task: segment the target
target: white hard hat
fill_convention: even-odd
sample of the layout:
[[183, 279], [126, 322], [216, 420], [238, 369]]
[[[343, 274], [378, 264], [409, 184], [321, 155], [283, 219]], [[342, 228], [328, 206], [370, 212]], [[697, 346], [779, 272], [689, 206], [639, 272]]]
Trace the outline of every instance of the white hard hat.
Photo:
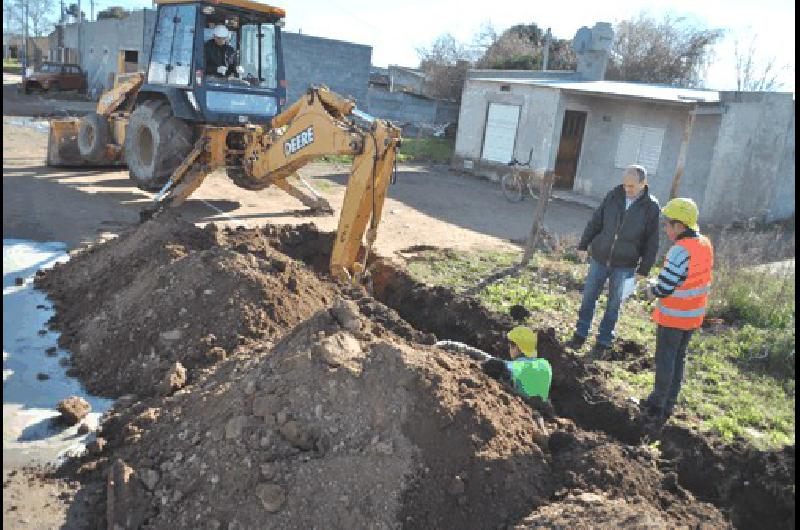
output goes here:
[[225, 25], [216, 25], [213, 31], [213, 38], [223, 38], [227, 39], [229, 36], [229, 31]]

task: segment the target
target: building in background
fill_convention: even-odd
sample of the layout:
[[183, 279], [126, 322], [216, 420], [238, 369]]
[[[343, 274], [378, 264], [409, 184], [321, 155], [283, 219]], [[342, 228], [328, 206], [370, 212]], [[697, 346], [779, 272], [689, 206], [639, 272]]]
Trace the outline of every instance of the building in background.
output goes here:
[[556, 172], [555, 188], [597, 201], [619, 182], [623, 168], [634, 163], [647, 167], [651, 192], [664, 204], [675, 188], [677, 195], [692, 197], [699, 206], [703, 222], [723, 223], [753, 217], [768, 221], [794, 216], [794, 101], [793, 94], [724, 92], [603, 80], [611, 26], [600, 23], [591, 30], [582, 27], [573, 42], [579, 62], [575, 72], [497, 71], [470, 71], [463, 91], [453, 164], [453, 168], [495, 179], [508, 170], [510, 158], [526, 161], [530, 154], [532, 168]]
[[438, 99], [432, 95], [425, 75], [421, 70], [390, 64], [387, 68], [372, 67], [367, 98], [369, 111], [375, 115], [393, 122], [401, 127], [405, 136], [429, 135], [436, 131], [443, 132], [448, 125], [453, 125], [458, 121], [459, 103]]

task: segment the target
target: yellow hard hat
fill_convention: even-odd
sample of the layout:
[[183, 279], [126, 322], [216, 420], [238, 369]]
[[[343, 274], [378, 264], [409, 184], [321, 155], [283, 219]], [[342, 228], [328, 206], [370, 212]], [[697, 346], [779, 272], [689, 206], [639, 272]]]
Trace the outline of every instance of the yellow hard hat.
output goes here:
[[699, 227], [697, 222], [699, 213], [696, 203], [691, 198], [674, 198], [667, 202], [661, 211], [664, 216], [670, 219], [678, 221], [684, 224], [690, 229], [694, 231], [699, 231]]
[[508, 332], [507, 338], [518, 346], [521, 352], [527, 357], [531, 357], [536, 353], [537, 341], [537, 334], [529, 328], [522, 326], [517, 326]]

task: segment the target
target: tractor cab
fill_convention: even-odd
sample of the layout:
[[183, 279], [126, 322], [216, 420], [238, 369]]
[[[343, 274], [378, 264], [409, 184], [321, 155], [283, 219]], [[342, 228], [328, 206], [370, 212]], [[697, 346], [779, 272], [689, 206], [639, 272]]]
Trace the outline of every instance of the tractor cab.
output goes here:
[[161, 97], [168, 100], [175, 116], [186, 121], [219, 125], [266, 124], [279, 112], [286, 101], [286, 84], [282, 56], [280, 32], [285, 12], [281, 9], [249, 0], [155, 0], [158, 5], [156, 22], [146, 77], [137, 97], [139, 101]]

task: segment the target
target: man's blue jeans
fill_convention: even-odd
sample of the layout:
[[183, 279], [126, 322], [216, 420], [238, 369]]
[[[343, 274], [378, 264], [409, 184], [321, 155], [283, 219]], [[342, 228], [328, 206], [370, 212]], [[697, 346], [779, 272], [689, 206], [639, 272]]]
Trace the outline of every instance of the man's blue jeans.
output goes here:
[[675, 407], [682, 383], [684, 374], [686, 357], [688, 345], [694, 330], [684, 330], [666, 327], [659, 325], [657, 329], [657, 336], [655, 358], [656, 365], [654, 389], [646, 400], [647, 404], [661, 411], [671, 411]]
[[609, 284], [609, 292], [606, 310], [598, 330], [597, 342], [604, 346], [610, 346], [614, 338], [614, 329], [617, 322], [622, 301], [623, 288], [625, 280], [633, 277], [635, 273], [635, 268], [609, 267], [602, 264], [592, 258], [590, 262], [589, 271], [586, 278], [582, 301], [578, 316], [578, 321], [576, 327], [576, 334], [584, 338], [588, 336], [593, 318], [597, 300], [604, 288], [607, 280]]

